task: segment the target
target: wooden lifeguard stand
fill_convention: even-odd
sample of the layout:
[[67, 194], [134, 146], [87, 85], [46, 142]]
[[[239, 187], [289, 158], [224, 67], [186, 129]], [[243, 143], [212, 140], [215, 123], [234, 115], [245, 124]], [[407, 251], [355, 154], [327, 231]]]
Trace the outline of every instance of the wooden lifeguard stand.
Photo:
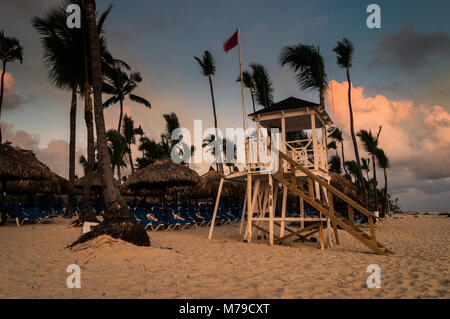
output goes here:
[[[374, 221], [377, 217], [337, 189], [330, 185], [330, 177], [328, 169], [327, 142], [329, 129], [335, 125], [324, 107], [315, 103], [290, 97], [269, 107], [249, 115], [249, 119], [255, 121], [257, 136], [248, 147], [256, 154], [256, 161], [249, 161], [245, 171], [232, 174], [225, 178], [247, 183], [243, 208], [240, 232], [244, 234], [244, 240], [250, 243], [255, 236], [268, 235], [269, 244], [289, 244], [289, 240], [296, 239], [303, 241], [311, 241], [311, 236], [318, 233], [321, 249], [339, 244], [337, 226], [348, 232], [378, 254], [388, 254], [393, 253], [376, 240]], [[278, 154], [278, 168], [273, 170], [273, 163], [263, 164], [258, 160], [267, 154], [261, 154], [260, 143], [270, 144], [271, 133], [266, 137], [259, 135], [261, 127], [268, 130], [279, 129], [281, 137]], [[353, 223], [354, 210], [367, 216], [369, 223], [369, 233], [364, 232]], [[333, 198], [338, 197], [348, 205], [348, 219], [334, 211]], [[287, 214], [287, 205], [288, 193], [299, 200], [299, 210], [295, 215]], [[219, 187], [209, 236], [211, 240], [222, 187]], [[315, 216], [306, 216], [305, 211], [305, 202], [319, 213]], [[303, 132], [301, 139], [288, 139], [289, 132]], [[277, 200], [280, 193], [281, 201]], [[271, 152], [266, 147], [265, 152]]]

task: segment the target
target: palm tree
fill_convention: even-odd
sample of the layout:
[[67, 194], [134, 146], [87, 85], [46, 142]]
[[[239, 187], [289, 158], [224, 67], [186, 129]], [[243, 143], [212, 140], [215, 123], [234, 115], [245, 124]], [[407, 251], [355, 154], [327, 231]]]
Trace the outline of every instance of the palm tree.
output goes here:
[[252, 77], [255, 87], [255, 93], [257, 102], [265, 108], [268, 108], [273, 102], [273, 84], [269, 75], [268, 72], [263, 65], [254, 63], [249, 66], [252, 70]]
[[99, 167], [103, 175], [103, 195], [106, 209], [105, 218], [106, 221], [113, 221], [122, 220], [129, 221], [131, 218], [128, 208], [125, 202], [113, 181], [113, 177], [107, 144], [107, 140], [103, 110], [102, 95], [102, 64], [100, 42], [95, 17], [95, 0], [85, 0], [86, 4], [87, 27], [88, 29], [91, 64], [92, 83], [94, 99], [94, 106], [97, 141], [99, 160]]
[[350, 120], [350, 130], [353, 144], [357, 167], [358, 172], [358, 176], [363, 194], [364, 201], [367, 201], [367, 196], [365, 186], [362, 178], [362, 174], [361, 165], [358, 147], [354, 129], [354, 122], [352, 106], [351, 97], [351, 89], [352, 83], [350, 77], [350, 69], [352, 66], [352, 62], [354, 53], [354, 49], [353, 45], [349, 40], [344, 38], [342, 42], [338, 42], [337, 45], [333, 50], [337, 55], [337, 65], [342, 68], [346, 70], [346, 74], [348, 83], [348, 97]]
[[177, 115], [173, 112], [169, 114], [164, 114], [163, 117], [166, 123], [165, 124], [165, 128], [164, 132], [160, 135], [161, 141], [161, 146], [163, 149], [167, 157], [170, 157], [171, 152], [173, 147], [180, 141], [176, 140], [172, 140], [171, 138], [173, 131], [179, 128], [180, 128], [179, 120], [178, 119]]
[[389, 209], [389, 203], [387, 187], [387, 170], [390, 166], [390, 162], [384, 151], [382, 149], [378, 149], [376, 155], [379, 167], [383, 169], [384, 173], [384, 179], [385, 183], [384, 188], [384, 201], [383, 205], [384, 207], [383, 211], [386, 213]]
[[327, 149], [331, 149], [335, 150], [336, 154], [334, 155], [338, 156], [337, 147], [336, 141], [332, 141], [328, 143], [327, 148]]
[[[217, 134], [217, 127], [218, 129], [216, 110], [214, 95], [212, 80], [212, 76], [214, 76], [216, 68], [214, 59], [210, 52], [206, 50], [201, 58], [195, 56], [194, 58], [198, 63], [201, 69], [203, 75], [208, 77], [212, 102], [215, 130], [216, 128], [216, 136]], [[223, 167], [222, 163], [216, 163], [216, 169], [223, 173]]]
[[344, 162], [344, 167], [346, 167], [349, 173], [347, 173], [347, 176], [354, 177], [355, 179], [355, 184], [359, 184], [358, 179], [357, 166], [356, 161], [351, 160], [353, 161], [348, 161]]
[[111, 161], [113, 175], [116, 167], [117, 167], [117, 179], [120, 185], [122, 179], [121, 168], [127, 167], [128, 161], [126, 157], [129, 149], [125, 139], [122, 135], [115, 130], [110, 130], [107, 132], [108, 148]]
[[[6, 64], [9, 62], [13, 62], [17, 60], [22, 64], [23, 56], [23, 48], [20, 44], [19, 40], [13, 37], [5, 37], [3, 29], [0, 33], [0, 60], [2, 64], [2, 71], [0, 89], [0, 120], [1, 118], [2, 106], [3, 102], [4, 88], [4, 79], [6, 71]], [[2, 142], [2, 137], [1, 124], [0, 127], [0, 145]]]
[[[343, 135], [342, 131], [337, 128], [331, 128], [330, 131], [332, 131], [331, 136], [330, 134], [331, 139], [332, 139], [337, 142], [340, 143], [341, 148], [341, 152], [342, 160], [345, 164], [345, 159], [343, 139]], [[344, 170], [347, 175], [348, 173], [344, 164]]]
[[377, 135], [377, 137], [373, 136], [371, 131], [361, 130], [357, 135], [361, 140], [363, 144], [365, 150], [371, 157], [372, 162], [373, 166], [373, 187], [375, 203], [375, 210], [379, 209], [378, 208], [378, 193], [377, 189], [376, 166], [376, 157], [378, 150], [378, 144], [379, 136], [381, 132], [381, 126]]
[[43, 48], [44, 61], [48, 70], [48, 76], [53, 85], [60, 89], [71, 91], [70, 122], [69, 155], [69, 181], [71, 185], [71, 189], [68, 200], [68, 205], [65, 213], [65, 217], [71, 218], [74, 197], [73, 194], [75, 175], [76, 120], [77, 98], [77, 89], [82, 85], [80, 80], [83, 76], [83, 64], [81, 60], [82, 55], [79, 54], [79, 48], [74, 45], [75, 41], [73, 39], [77, 37], [75, 30], [66, 28], [66, 19], [65, 9], [61, 6], [48, 12], [45, 18], [33, 17], [32, 24], [41, 36], [41, 44]]
[[[252, 75], [249, 71], [243, 71], [242, 73], [243, 83], [244, 87], [248, 88], [251, 96], [253, 108], [253, 112], [256, 112], [255, 105], [254, 95], [256, 90]], [[241, 80], [240, 76], [239, 76], [236, 82], [240, 82]]]
[[320, 52], [320, 50], [317, 46], [299, 44], [299, 45], [283, 48], [280, 57], [280, 62], [282, 66], [289, 65], [292, 70], [297, 73], [296, 77], [301, 89], [310, 90], [317, 90], [319, 95], [320, 104], [323, 108], [325, 105], [325, 91], [328, 86], [326, 78], [327, 78], [323, 57]]
[[127, 152], [128, 154], [128, 158], [131, 169], [131, 172], [134, 173], [135, 171], [134, 165], [132, 157], [131, 145], [135, 145], [136, 143], [136, 135], [143, 136], [144, 132], [140, 125], [137, 129], [134, 125], [134, 120], [126, 114], [125, 115], [123, 119], [122, 131], [122, 135], [128, 148]]
[[363, 158], [361, 159], [362, 163], [362, 170], [365, 170], [366, 172], [367, 181], [369, 181], [370, 162], [370, 158]]
[[338, 174], [342, 174], [342, 170], [341, 166], [342, 166], [340, 157], [336, 154], [337, 155], [332, 156], [329, 162], [330, 168], [330, 172], [334, 172]]
[[133, 94], [132, 93], [142, 81], [142, 78], [139, 72], [132, 72], [128, 74], [122, 64], [113, 63], [112, 65], [104, 64], [104, 72], [105, 74], [103, 86], [103, 92], [113, 96], [104, 102], [103, 106], [107, 107], [113, 104], [119, 103], [120, 107], [120, 112], [117, 132], [120, 131], [122, 125], [123, 111], [123, 102], [127, 96], [133, 101], [149, 108], [151, 108], [150, 102], [143, 97]]

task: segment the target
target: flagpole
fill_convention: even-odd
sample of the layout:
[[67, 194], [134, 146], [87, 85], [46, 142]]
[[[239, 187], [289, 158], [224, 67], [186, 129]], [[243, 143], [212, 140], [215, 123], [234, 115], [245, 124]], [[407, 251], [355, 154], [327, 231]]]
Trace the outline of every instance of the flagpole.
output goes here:
[[249, 153], [248, 140], [246, 136], [247, 131], [246, 118], [245, 104], [244, 93], [243, 74], [242, 71], [242, 57], [241, 48], [240, 33], [240, 29], [238, 26], [237, 31], [238, 42], [239, 58], [240, 76], [241, 92], [242, 102], [243, 120], [245, 144], [246, 160], [246, 162], [247, 170], [250, 171], [249, 158]]

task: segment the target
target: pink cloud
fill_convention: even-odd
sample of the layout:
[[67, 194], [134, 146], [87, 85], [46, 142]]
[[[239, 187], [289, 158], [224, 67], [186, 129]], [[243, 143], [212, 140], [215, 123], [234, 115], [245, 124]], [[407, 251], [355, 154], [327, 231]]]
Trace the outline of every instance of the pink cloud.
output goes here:
[[[395, 187], [404, 187], [403, 181], [408, 180], [411, 187], [420, 180], [435, 180], [450, 177], [450, 113], [442, 106], [429, 107], [424, 105], [415, 105], [414, 101], [404, 100], [391, 100], [383, 95], [367, 96], [363, 87], [352, 87], [352, 101], [355, 123], [355, 131], [357, 132], [362, 129], [377, 131], [379, 126], [383, 126], [380, 138], [380, 147], [384, 149], [391, 161], [390, 173], [392, 177], [391, 185]], [[346, 154], [346, 159], [354, 158], [350, 135], [349, 113], [347, 93], [348, 87], [347, 82], [340, 83], [332, 80], [334, 107], [334, 120], [338, 127], [344, 131]], [[363, 150], [361, 156], [367, 156]], [[357, 140], [362, 151], [361, 142]]]
[[21, 102], [20, 92], [17, 90], [13, 90], [14, 82], [15, 82], [13, 77], [10, 73], [6, 72], [5, 74], [4, 83], [4, 92], [3, 109], [6, 110], [11, 110], [15, 109], [19, 107], [22, 101]]

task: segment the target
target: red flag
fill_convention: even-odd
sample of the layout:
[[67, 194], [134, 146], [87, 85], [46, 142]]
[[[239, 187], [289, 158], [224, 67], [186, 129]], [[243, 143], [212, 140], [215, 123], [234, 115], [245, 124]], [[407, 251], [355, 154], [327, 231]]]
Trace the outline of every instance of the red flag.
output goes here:
[[226, 53], [227, 52], [233, 48], [238, 44], [238, 31], [236, 31], [225, 43], [224, 41], [223, 48]]

